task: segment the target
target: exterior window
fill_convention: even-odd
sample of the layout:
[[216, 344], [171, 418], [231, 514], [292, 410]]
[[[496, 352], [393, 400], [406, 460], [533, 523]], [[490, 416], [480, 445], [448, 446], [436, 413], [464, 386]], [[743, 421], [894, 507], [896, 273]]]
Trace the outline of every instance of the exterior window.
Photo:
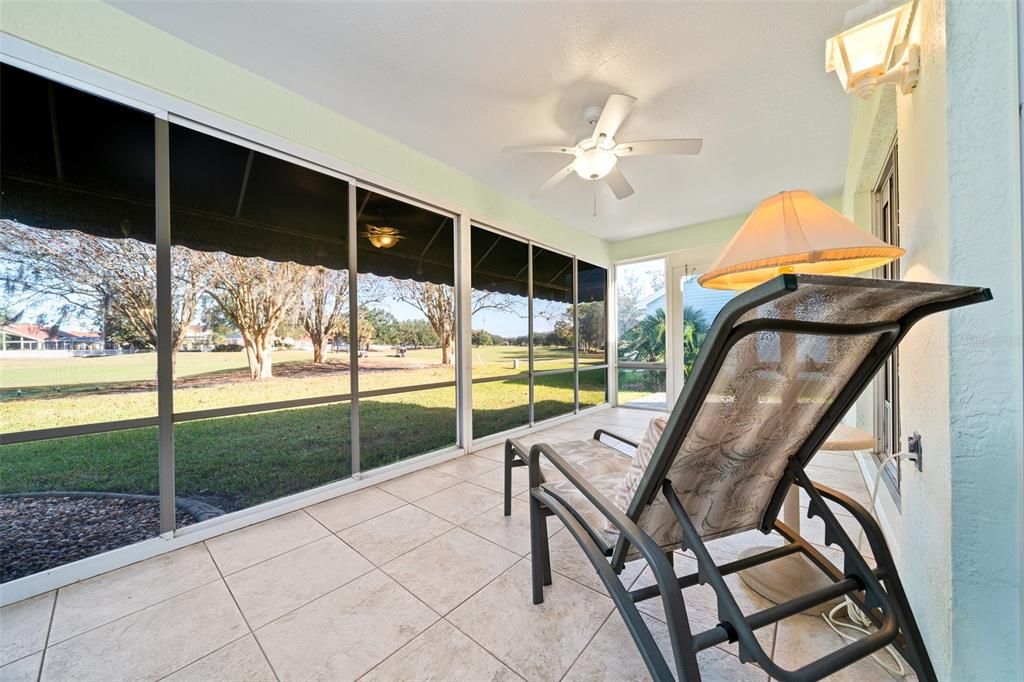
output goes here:
[[[159, 532], [156, 375], [155, 124], [152, 116], [3, 64], [0, 121], [0, 331], [0, 419], [4, 445], [0, 447], [0, 493], [7, 495], [0, 503], [5, 528], [0, 539], [0, 580], [7, 581], [156, 536]], [[152, 420], [148, 426], [133, 424], [111, 424], [129, 419]], [[62, 493], [50, 496], [19, 496], [19, 493]]]
[[358, 380], [360, 396], [360, 439], [361, 469], [367, 470], [452, 445], [456, 443], [456, 324], [454, 246], [454, 219], [448, 216], [378, 193], [358, 189], [356, 199], [358, 303]]
[[[181, 125], [3, 64], [0, 117], [0, 515], [14, 531], [0, 533], [0, 582], [13, 580], [357, 475], [459, 443], [458, 358], [471, 357], [473, 428], [461, 444], [607, 401], [606, 269], [476, 225], [470, 231], [471, 330], [459, 328], [455, 215], [347, 181], [321, 166], [191, 124]], [[462, 341], [472, 344], [472, 353], [458, 353]]]
[[529, 424], [530, 417], [529, 340], [529, 245], [525, 242], [474, 225], [471, 229], [472, 294], [472, 323], [473, 436], [479, 438]]
[[[900, 411], [899, 349], [893, 352], [875, 381], [875, 394], [874, 433], [876, 441], [875, 453], [879, 461], [901, 449]], [[873, 230], [875, 235], [885, 242], [896, 246], [900, 244], [897, 148], [895, 142], [873, 194], [874, 204]], [[895, 498], [899, 500], [900, 480], [900, 468], [892, 461], [884, 468], [885, 479]], [[897, 259], [875, 271], [876, 278], [900, 279], [900, 264]]]
[[348, 320], [348, 183], [270, 155], [174, 124], [170, 130], [171, 264], [175, 427], [176, 497], [209, 505], [212, 513], [234, 511], [351, 476], [350, 409], [350, 370], [345, 337]]
[[666, 409], [666, 322], [665, 259], [619, 265], [616, 269], [616, 284], [618, 347], [618, 405], [655, 409]]
[[601, 404], [607, 401], [607, 285], [608, 273], [606, 269], [578, 259], [577, 264], [578, 295], [577, 316], [577, 329], [579, 370], [578, 387], [580, 409]]
[[533, 315], [532, 377], [533, 417], [534, 422], [574, 412], [576, 408], [575, 389], [575, 314], [574, 261], [571, 257], [532, 245], [533, 275], [532, 301]]

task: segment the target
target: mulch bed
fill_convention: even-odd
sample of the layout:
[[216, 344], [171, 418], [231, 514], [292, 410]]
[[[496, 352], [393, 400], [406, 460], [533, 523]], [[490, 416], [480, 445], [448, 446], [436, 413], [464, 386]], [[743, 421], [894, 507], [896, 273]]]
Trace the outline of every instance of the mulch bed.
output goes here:
[[[33, 497], [0, 497], [0, 582], [5, 582], [110, 550], [155, 537], [159, 531], [159, 515], [158, 502], [114, 497], [91, 497], [33, 496]], [[177, 528], [195, 522], [191, 515], [179, 508], [176, 515]]]

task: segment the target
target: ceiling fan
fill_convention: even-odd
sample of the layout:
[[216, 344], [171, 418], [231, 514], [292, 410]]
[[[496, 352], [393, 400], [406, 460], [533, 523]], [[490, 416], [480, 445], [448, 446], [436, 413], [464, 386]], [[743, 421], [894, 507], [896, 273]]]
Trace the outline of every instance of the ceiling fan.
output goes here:
[[584, 112], [584, 118], [589, 126], [593, 126], [593, 133], [572, 146], [540, 145], [512, 146], [502, 149], [503, 153], [549, 153], [570, 155], [574, 157], [573, 161], [557, 172], [531, 194], [531, 198], [545, 193], [574, 172], [582, 179], [593, 181], [604, 180], [618, 200], [625, 199], [634, 193], [634, 189], [626, 179], [617, 164], [620, 157], [661, 154], [684, 155], [696, 155], [701, 151], [703, 139], [662, 139], [617, 143], [615, 135], [636, 101], [634, 97], [622, 94], [611, 94], [603, 107], [597, 106], [588, 107]]

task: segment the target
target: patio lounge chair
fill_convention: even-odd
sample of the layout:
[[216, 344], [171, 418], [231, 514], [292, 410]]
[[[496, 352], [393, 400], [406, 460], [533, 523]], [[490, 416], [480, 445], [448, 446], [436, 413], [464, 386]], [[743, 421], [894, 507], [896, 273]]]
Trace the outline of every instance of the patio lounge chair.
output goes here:
[[[547, 516], [556, 515], [580, 545], [606, 587], [654, 680], [700, 680], [696, 652], [727, 642], [738, 642], [740, 661], [758, 663], [771, 677], [781, 680], [817, 680], [855, 662], [892, 643], [922, 680], [935, 680], [935, 674], [882, 533], [870, 513], [849, 497], [807, 479], [806, 465], [913, 324], [929, 314], [991, 299], [988, 289], [919, 283], [803, 275], [783, 275], [734, 298], [718, 315], [671, 415], [666, 420], [654, 420], [632, 458], [605, 443], [609, 435], [599, 430], [593, 440], [528, 448], [511, 439], [506, 444], [507, 458], [528, 463], [529, 475], [534, 604], [544, 601], [543, 588], [552, 581], [546, 526]], [[873, 619], [877, 630], [794, 671], [776, 665], [753, 635], [757, 629], [847, 594]], [[747, 616], [742, 613], [722, 576], [800, 552], [832, 581], [830, 585]], [[844, 555], [842, 571], [776, 518], [788, 490], [795, 483], [809, 496], [808, 517], [819, 516], [824, 521], [826, 543], [839, 545]], [[717, 566], [704, 543], [752, 529], [779, 533], [787, 542], [781, 547]], [[708, 583], [717, 595], [719, 625], [702, 633], [690, 632], [682, 589]], [[672, 666], [664, 658], [636, 608], [636, 602], [661, 597], [672, 647]], [[870, 568], [825, 501], [846, 509], [863, 528], [878, 566]], [[630, 591], [617, 577], [626, 561], [645, 559], [657, 583]], [[697, 559], [698, 573], [677, 578], [670, 557], [676, 547], [691, 551]]]

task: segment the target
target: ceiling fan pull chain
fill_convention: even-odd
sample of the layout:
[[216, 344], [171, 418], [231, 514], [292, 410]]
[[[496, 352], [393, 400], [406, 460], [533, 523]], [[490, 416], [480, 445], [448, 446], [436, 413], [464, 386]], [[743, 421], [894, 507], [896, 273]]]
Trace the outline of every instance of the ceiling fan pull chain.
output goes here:
[[594, 183], [593, 204], [593, 217], [597, 217], [597, 188], [596, 183]]

